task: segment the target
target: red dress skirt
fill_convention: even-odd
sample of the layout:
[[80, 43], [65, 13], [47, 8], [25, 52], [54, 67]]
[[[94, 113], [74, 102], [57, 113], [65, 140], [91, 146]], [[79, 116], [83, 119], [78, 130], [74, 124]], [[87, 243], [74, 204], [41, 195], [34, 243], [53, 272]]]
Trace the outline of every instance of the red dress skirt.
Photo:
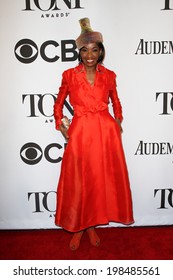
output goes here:
[[69, 95], [69, 99], [74, 111], [74, 115], [68, 132], [69, 136], [69, 140], [63, 156], [60, 175], [57, 192], [57, 205], [55, 219], [55, 223], [59, 226], [71, 232], [76, 232], [92, 226], [103, 225], [113, 222], [128, 224], [133, 223], [132, 201], [127, 168], [121, 138], [121, 134], [119, 126], [108, 110], [109, 99], [111, 99], [115, 117], [122, 121], [122, 111], [120, 102], [117, 94], [115, 80], [116, 74], [100, 65], [97, 68], [94, 85], [92, 87], [86, 79], [86, 74], [83, 65], [75, 67], [64, 72], [62, 82], [57, 99], [54, 106], [54, 113], [57, 130], [61, 122], [63, 106], [65, 98]]

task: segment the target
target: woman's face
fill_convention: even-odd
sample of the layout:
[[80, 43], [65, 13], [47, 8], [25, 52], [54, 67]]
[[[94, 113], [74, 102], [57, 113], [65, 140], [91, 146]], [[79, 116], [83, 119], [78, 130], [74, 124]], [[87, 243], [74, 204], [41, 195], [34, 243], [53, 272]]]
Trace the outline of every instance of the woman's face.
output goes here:
[[85, 66], [88, 67], [96, 67], [97, 63], [98, 63], [98, 59], [101, 53], [101, 51], [99, 47], [98, 47], [96, 43], [88, 43], [90, 44], [85, 44], [82, 48], [80, 52], [80, 55]]

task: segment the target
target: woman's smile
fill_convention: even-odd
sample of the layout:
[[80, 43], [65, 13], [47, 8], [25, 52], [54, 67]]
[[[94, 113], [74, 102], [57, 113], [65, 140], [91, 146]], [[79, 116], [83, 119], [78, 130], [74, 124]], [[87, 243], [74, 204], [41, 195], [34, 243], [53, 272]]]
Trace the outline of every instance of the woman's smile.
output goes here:
[[81, 59], [82, 57], [82, 62], [83, 62], [85, 66], [92, 67], [90, 66], [95, 67], [96, 67], [101, 51], [97, 44], [95, 43], [90, 43], [85, 45], [84, 45], [80, 51]]

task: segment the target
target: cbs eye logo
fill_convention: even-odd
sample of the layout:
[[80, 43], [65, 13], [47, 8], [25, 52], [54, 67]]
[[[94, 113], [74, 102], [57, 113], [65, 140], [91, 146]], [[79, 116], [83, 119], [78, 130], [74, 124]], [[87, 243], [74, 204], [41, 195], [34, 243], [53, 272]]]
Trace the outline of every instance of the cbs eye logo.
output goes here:
[[57, 48], [60, 47], [61, 49], [60, 51], [61, 55], [61, 60], [62, 62], [73, 61], [77, 60], [78, 56], [78, 54], [76, 50], [76, 44], [74, 40], [62, 40], [60, 44], [60, 46], [58, 42], [51, 40], [44, 42], [39, 49], [35, 42], [29, 39], [21, 39], [16, 45], [14, 49], [14, 52], [16, 57], [21, 63], [25, 63], [26, 64], [34, 62], [37, 58], [39, 53], [43, 60], [50, 63], [58, 61], [60, 58], [57, 54]]
[[27, 39], [23, 39], [16, 44], [15, 49], [15, 55], [18, 60], [23, 63], [31, 63], [37, 58], [38, 54], [38, 48], [36, 44], [31, 40]]
[[37, 144], [32, 142], [26, 143], [28, 144], [23, 145], [20, 151], [20, 156], [23, 162], [29, 165], [34, 165], [39, 163], [44, 155], [44, 156], [48, 162], [53, 163], [57, 163], [61, 161], [62, 159], [62, 157], [58, 156], [57, 153], [57, 148], [59, 152], [59, 150], [63, 148], [62, 147], [60, 144], [56, 143], [49, 144], [44, 150], [43, 152], [42, 148]]

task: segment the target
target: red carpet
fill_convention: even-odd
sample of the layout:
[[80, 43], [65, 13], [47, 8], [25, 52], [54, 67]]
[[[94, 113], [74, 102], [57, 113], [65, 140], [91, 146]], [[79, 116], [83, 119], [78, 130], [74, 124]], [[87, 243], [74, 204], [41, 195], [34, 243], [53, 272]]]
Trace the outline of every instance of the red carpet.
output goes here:
[[138, 227], [116, 228], [98, 228], [97, 231], [101, 239], [101, 245], [97, 248], [93, 247], [89, 242], [88, 236], [85, 234], [82, 239], [80, 248], [74, 252], [70, 251], [68, 246], [72, 235], [62, 230], [40, 230], [0, 231], [0, 238], [1, 242], [0, 251], [0, 259], [9, 260], [77, 260], [75, 259], [84, 260], [129, 260], [173, 260], [173, 226], [166, 226], [164, 227]]

